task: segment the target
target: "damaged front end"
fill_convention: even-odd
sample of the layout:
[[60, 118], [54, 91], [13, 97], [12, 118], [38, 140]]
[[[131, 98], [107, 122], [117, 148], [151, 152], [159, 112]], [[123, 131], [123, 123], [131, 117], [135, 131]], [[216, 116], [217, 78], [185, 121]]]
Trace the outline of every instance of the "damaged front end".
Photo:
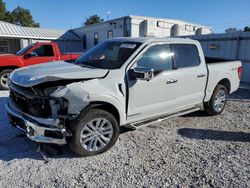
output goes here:
[[9, 119], [12, 125], [24, 131], [31, 140], [41, 143], [66, 144], [67, 142], [67, 137], [71, 136], [69, 125], [69, 120], [77, 116], [83, 108], [89, 104], [88, 100], [89, 96], [87, 92], [80, 88], [82, 82], [76, 82], [76, 80], [70, 80], [66, 81], [58, 81], [55, 83], [45, 83], [31, 87], [22, 87], [10, 81], [9, 85], [10, 93], [9, 101], [6, 107]]

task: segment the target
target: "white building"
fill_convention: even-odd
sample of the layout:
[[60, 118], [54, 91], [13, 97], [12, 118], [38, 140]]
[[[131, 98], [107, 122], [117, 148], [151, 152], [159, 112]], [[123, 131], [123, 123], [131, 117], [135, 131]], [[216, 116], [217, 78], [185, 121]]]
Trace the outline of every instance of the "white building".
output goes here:
[[212, 28], [205, 26], [188, 22], [178, 20], [158, 18], [137, 16], [126, 16], [115, 19], [110, 20], [96, 24], [77, 28], [72, 30], [76, 34], [83, 39], [83, 50], [89, 49], [98, 43], [103, 41], [109, 38], [118, 37], [153, 37], [151, 36], [158, 37], [181, 36], [186, 35], [194, 35], [209, 34], [212, 32]]

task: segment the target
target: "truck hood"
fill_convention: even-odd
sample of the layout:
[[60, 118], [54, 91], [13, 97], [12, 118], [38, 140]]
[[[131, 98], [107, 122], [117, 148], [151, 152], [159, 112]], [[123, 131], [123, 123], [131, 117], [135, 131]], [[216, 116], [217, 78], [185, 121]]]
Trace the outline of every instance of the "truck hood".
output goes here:
[[8, 57], [6, 58], [11, 57], [17, 57], [17, 55], [13, 54], [0, 54], [0, 58], [3, 58], [1, 57], [5, 58]]
[[59, 62], [55, 62], [45, 63], [38, 65], [31, 66], [19, 69], [17, 69], [11, 74], [10, 79], [12, 82], [18, 85], [25, 87], [31, 87], [45, 82], [49, 82], [61, 80], [66, 80], [87, 79], [100, 78], [105, 76], [108, 72], [108, 70], [104, 69], [100, 69], [83, 67], [78, 65], [61, 61]]
[[22, 58], [22, 56], [18, 56], [14, 54], [0, 54], [0, 62], [4, 61], [6, 64], [6, 61], [23, 59]]

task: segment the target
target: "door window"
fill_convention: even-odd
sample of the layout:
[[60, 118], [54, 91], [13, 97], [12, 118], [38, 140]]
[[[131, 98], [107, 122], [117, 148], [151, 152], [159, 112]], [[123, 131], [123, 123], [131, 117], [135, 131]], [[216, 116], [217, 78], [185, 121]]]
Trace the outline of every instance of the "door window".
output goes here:
[[143, 67], [151, 69], [154, 69], [155, 73], [160, 72], [167, 70], [171, 70], [172, 68], [173, 61], [172, 60], [173, 53], [171, 51], [169, 45], [156, 45], [151, 47], [142, 55], [142, 56], [137, 62], [137, 66], [139, 67]]
[[54, 53], [52, 45], [44, 45], [40, 46], [33, 51], [32, 53], [36, 54], [38, 57], [41, 57], [54, 56]]
[[174, 55], [174, 67], [177, 68], [181, 68], [198, 66], [200, 64], [200, 60], [199, 53], [197, 49], [196, 45], [190, 44], [172, 44], [171, 47], [172, 51]]

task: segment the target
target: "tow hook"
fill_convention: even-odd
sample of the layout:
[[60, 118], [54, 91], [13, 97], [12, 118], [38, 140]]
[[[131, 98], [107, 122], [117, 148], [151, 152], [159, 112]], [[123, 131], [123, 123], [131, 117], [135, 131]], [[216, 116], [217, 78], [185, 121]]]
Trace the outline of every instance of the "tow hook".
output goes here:
[[56, 157], [58, 155], [62, 155], [63, 153], [63, 147], [56, 145], [51, 144], [47, 144], [39, 143], [38, 145], [37, 152], [41, 154], [43, 160], [46, 165], [49, 161], [49, 157]]
[[26, 128], [27, 132], [27, 134], [30, 136], [34, 136], [34, 132], [35, 132], [33, 128], [31, 126], [27, 126], [27, 130]]
[[68, 137], [73, 135], [69, 132], [68, 132], [64, 129], [61, 130], [63, 137]]

